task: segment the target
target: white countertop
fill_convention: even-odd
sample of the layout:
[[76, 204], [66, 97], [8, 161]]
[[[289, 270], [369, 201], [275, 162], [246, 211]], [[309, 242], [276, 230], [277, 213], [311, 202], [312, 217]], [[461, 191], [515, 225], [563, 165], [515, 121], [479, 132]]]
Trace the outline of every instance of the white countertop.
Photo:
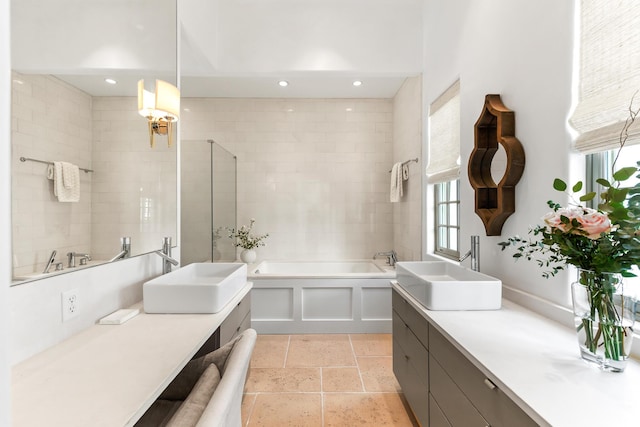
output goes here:
[[[241, 300], [251, 290], [252, 284], [248, 283], [220, 312], [213, 314], [147, 314], [143, 312], [122, 325], [96, 325], [45, 351], [15, 366], [12, 370], [12, 426], [63, 426], [67, 427], [106, 426], [130, 426], [134, 424]], [[142, 308], [141, 302], [137, 307]]]
[[482, 371], [495, 381], [497, 385], [535, 421], [542, 426], [564, 427], [613, 426], [640, 426], [640, 362], [630, 359], [626, 369], [623, 373], [604, 372], [581, 361], [575, 331], [536, 314], [508, 300], [503, 300], [502, 309], [494, 311], [430, 311], [425, 309], [400, 286], [394, 282], [393, 287]]

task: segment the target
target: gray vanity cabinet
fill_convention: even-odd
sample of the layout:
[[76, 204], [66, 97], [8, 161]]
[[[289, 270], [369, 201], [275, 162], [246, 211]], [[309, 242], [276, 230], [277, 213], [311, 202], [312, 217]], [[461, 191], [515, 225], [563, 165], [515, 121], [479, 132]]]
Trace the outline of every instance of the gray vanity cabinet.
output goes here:
[[521, 427], [538, 426], [535, 422], [501, 390], [474, 365], [446, 338], [417, 311], [401, 294], [394, 290], [392, 299], [393, 315], [393, 366], [394, 372], [406, 398], [420, 424], [425, 427]]
[[194, 358], [202, 356], [219, 348], [233, 339], [245, 330], [251, 327], [251, 315], [250, 311], [251, 305], [251, 292], [248, 292], [225, 319], [218, 328], [207, 340], [194, 356]]
[[429, 414], [428, 401], [429, 397], [428, 344], [428, 323], [423, 317], [419, 315], [401, 295], [393, 291], [392, 302], [393, 310], [392, 314], [393, 358], [393, 371], [403, 391], [405, 398], [409, 403], [417, 419], [422, 426], [429, 426]]
[[222, 323], [220, 327], [220, 345], [223, 345], [230, 341], [251, 326], [251, 318], [250, 314], [251, 302], [251, 292], [249, 292], [237, 305], [229, 315]]
[[[429, 339], [431, 361], [430, 359], [431, 391], [435, 400], [441, 408], [453, 426], [473, 426], [511, 427], [516, 426], [520, 427], [537, 426], [535, 422], [501, 390], [474, 365], [447, 339], [430, 324]], [[474, 422], [454, 423], [452, 419], [454, 415], [447, 410], [447, 406], [452, 404], [457, 415], [465, 405], [471, 406], [485, 420]], [[450, 396], [458, 396], [456, 403], [447, 402]], [[450, 392], [441, 392], [446, 386]]]

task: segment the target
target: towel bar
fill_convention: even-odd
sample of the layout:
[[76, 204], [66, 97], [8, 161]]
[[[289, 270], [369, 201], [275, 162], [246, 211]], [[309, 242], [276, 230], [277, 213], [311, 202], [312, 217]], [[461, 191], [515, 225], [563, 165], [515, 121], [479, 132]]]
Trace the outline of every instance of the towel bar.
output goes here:
[[[402, 164], [403, 166], [410, 163], [411, 162], [416, 162], [416, 163], [420, 160], [417, 158], [413, 159], [410, 159], [406, 161], [402, 162]], [[391, 170], [387, 171], [390, 173], [393, 171]]]
[[[23, 162], [29, 161], [46, 164], [51, 165], [55, 164], [54, 163], [49, 161], [44, 161], [36, 159], [24, 157], [20, 157], [20, 161]], [[79, 168], [79, 170], [83, 171], [86, 173], [93, 172], [93, 169]]]

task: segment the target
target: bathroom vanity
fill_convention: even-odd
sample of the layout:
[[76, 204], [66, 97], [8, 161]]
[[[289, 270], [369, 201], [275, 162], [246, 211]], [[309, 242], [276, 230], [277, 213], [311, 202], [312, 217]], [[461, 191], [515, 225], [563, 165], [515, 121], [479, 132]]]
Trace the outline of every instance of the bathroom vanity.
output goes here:
[[[133, 426], [171, 381], [204, 344], [217, 335], [222, 345], [247, 327], [250, 321], [250, 291], [253, 284], [247, 283], [217, 314], [149, 314], [142, 312], [122, 325], [96, 325], [45, 351], [15, 366], [12, 372], [12, 417], [14, 426]], [[142, 308], [141, 302], [132, 308]]]
[[422, 426], [439, 427], [509, 427], [546, 426], [563, 427], [637, 424], [637, 398], [640, 394], [640, 362], [630, 361], [624, 373], [606, 373], [585, 364], [580, 358], [574, 331], [542, 317], [507, 300], [503, 300], [501, 310], [479, 311], [431, 311], [426, 309], [400, 285], [393, 282], [393, 369], [408, 402]]

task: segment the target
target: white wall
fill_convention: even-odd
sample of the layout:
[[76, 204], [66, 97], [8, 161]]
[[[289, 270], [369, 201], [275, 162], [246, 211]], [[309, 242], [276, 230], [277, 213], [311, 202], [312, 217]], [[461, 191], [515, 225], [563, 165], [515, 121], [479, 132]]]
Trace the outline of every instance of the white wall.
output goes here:
[[258, 249], [258, 259], [348, 259], [371, 258], [375, 252], [390, 249], [393, 243], [392, 207], [389, 201], [389, 170], [393, 163], [392, 149], [393, 101], [386, 99], [346, 100], [326, 99], [257, 99], [185, 98], [182, 106], [191, 110], [181, 117], [182, 140], [200, 140], [213, 139], [238, 157], [238, 226], [249, 223], [250, 218], [256, 218], [255, 233], [270, 233], [266, 246]]
[[[0, 426], [10, 426], [10, 406], [9, 391], [10, 387], [9, 338], [10, 334], [9, 311], [9, 284], [11, 280], [11, 200], [10, 185], [11, 179], [10, 166], [11, 151], [9, 143], [2, 143], [0, 147], [0, 234], [5, 237], [0, 240]], [[10, 47], [9, 0], [0, 0], [0, 140], [10, 141], [11, 111], [10, 100], [11, 86]]]
[[[95, 324], [97, 320], [118, 309], [127, 307], [142, 300], [142, 283], [160, 274], [162, 270], [162, 259], [154, 254], [148, 254], [45, 279], [10, 287], [11, 304], [9, 310], [11, 325], [10, 360], [11, 364], [17, 363], [60, 342], [69, 337]], [[78, 300], [78, 316], [62, 323], [61, 294], [70, 289], [77, 290]], [[179, 251], [175, 249], [172, 255], [179, 259]]]
[[397, 203], [393, 203], [393, 247], [397, 252], [400, 260], [409, 261], [422, 259], [421, 233], [422, 227], [422, 205], [423, 201], [422, 178], [424, 171], [422, 157], [422, 76], [416, 76], [406, 80], [394, 98], [393, 145], [393, 154], [394, 162], [402, 162], [412, 159], [418, 159], [417, 163], [411, 161], [408, 165], [410, 174], [409, 180], [404, 182], [404, 197]]
[[[571, 105], [573, 43], [572, 38], [574, 1], [543, 0], [535, 2], [523, 0], [451, 1], [425, 0], [425, 65], [423, 85], [423, 106], [427, 106], [459, 76], [461, 87], [461, 252], [468, 250], [469, 235], [481, 235], [481, 271], [502, 278], [504, 284], [540, 298], [548, 303], [569, 306], [569, 278], [565, 273], [551, 280], [543, 280], [536, 265], [522, 261], [515, 264], [509, 253], [500, 253], [497, 243], [512, 235], [525, 235], [530, 226], [540, 223], [540, 218], [547, 210], [546, 201], [551, 198], [564, 202], [551, 187], [554, 177], [568, 179], [572, 157], [570, 153], [571, 139], [567, 126], [567, 119]], [[486, 94], [500, 94], [505, 105], [516, 112], [516, 135], [523, 145], [527, 156], [524, 174], [516, 189], [516, 212], [505, 222], [501, 237], [487, 237], [482, 223], [474, 211], [474, 194], [468, 180], [466, 165], [473, 146], [473, 126], [481, 111]], [[533, 305], [534, 298], [527, 301]]]

